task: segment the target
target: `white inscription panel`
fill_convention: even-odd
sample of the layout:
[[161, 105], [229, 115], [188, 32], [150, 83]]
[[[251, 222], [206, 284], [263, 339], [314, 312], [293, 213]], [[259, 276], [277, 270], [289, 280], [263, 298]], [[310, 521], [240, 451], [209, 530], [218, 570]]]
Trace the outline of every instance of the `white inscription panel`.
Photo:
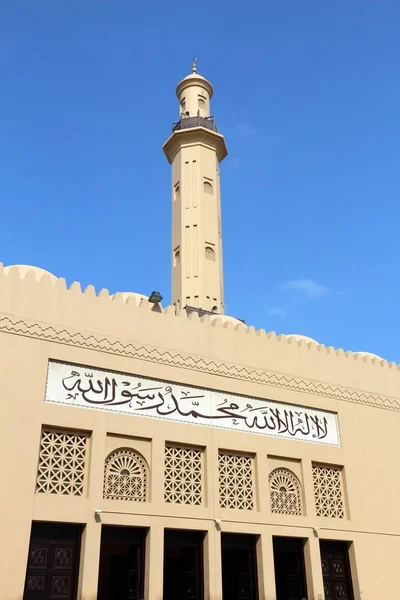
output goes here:
[[45, 401], [72, 406], [106, 410], [121, 413], [228, 429], [279, 437], [340, 446], [337, 415], [330, 412], [209, 390], [96, 369], [49, 361]]

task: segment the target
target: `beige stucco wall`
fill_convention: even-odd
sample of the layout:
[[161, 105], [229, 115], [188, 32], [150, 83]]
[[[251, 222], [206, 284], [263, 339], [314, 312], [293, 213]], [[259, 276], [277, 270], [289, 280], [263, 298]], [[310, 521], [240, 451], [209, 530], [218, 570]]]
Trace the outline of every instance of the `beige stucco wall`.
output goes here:
[[[222, 531], [255, 533], [260, 536], [257, 550], [261, 600], [275, 600], [272, 535], [286, 535], [307, 538], [306, 561], [309, 599], [323, 598], [318, 538], [349, 540], [355, 598], [365, 600], [392, 600], [396, 597], [397, 565], [400, 548], [400, 486], [399, 445], [400, 374], [397, 366], [325, 347], [287, 339], [230, 322], [223, 326], [220, 318], [175, 316], [173, 310], [150, 310], [147, 301], [138, 307], [136, 297], [125, 302], [118, 294], [111, 300], [106, 290], [97, 295], [91, 286], [83, 294], [76, 283], [68, 291], [62, 278], [55, 283], [45, 276], [38, 283], [33, 272], [21, 279], [18, 268], [5, 275], [0, 268], [0, 378], [2, 438], [2, 492], [0, 497], [3, 541], [0, 552], [1, 599], [10, 600], [22, 599], [31, 524], [33, 520], [84, 523], [78, 598], [88, 600], [96, 599], [101, 523], [150, 527], [146, 566], [146, 600], [162, 599], [163, 527], [199, 529], [207, 532], [205, 558], [206, 598], [221, 599], [220, 532], [214, 520], [220, 518]], [[338, 412], [341, 447], [336, 447], [124, 415], [44, 403], [47, 364], [51, 359]], [[34, 494], [40, 436], [42, 426], [90, 432], [86, 497]], [[110, 441], [110, 434], [139, 448], [149, 462], [151, 495], [149, 503], [125, 503], [102, 499], [104, 461], [114, 441]], [[163, 503], [164, 448], [166, 440], [205, 448], [206, 492], [204, 506], [196, 507]], [[241, 451], [255, 455], [256, 508], [252, 511], [219, 508], [217, 460], [218, 449]], [[302, 516], [277, 515], [270, 512], [268, 485], [269, 470], [287, 459], [296, 460], [306, 514]], [[347, 513], [345, 519], [316, 517], [311, 470], [312, 462], [342, 466]], [[95, 519], [94, 509], [104, 511]]]

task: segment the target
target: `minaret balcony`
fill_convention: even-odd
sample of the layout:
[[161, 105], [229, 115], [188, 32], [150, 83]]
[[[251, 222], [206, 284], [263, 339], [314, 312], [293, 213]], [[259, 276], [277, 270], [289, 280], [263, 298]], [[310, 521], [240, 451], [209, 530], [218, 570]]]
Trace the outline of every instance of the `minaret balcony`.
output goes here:
[[175, 131], [197, 127], [204, 127], [210, 129], [215, 132], [219, 132], [216, 126], [214, 117], [202, 117], [199, 115], [192, 117], [184, 117], [179, 122], [173, 123], [172, 130], [173, 134]]
[[180, 148], [185, 145], [201, 144], [214, 149], [220, 162], [227, 156], [228, 152], [224, 138], [217, 130], [213, 117], [204, 118], [197, 116], [192, 118], [188, 117], [174, 124], [171, 136], [163, 145], [163, 149], [170, 164], [172, 164], [174, 157]]

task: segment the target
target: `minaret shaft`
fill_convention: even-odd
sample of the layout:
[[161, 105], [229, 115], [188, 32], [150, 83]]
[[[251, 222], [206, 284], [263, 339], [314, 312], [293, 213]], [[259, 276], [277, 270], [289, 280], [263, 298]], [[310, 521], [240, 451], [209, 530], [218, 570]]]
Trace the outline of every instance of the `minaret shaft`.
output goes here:
[[224, 313], [221, 223], [219, 165], [215, 149], [199, 144], [181, 146], [173, 159], [172, 166], [173, 199], [172, 204], [172, 302], [178, 311], [186, 305], [211, 310], [216, 306], [219, 313]]
[[201, 76], [193, 73], [178, 84], [177, 93], [180, 102], [181, 120], [174, 126], [172, 135], [164, 145], [163, 149], [172, 167], [172, 302], [177, 313], [186, 306], [194, 307], [224, 315], [224, 302], [220, 189], [220, 174], [219, 163], [228, 154], [223, 136], [217, 132], [214, 121], [210, 114], [210, 101], [213, 91], [211, 84]]

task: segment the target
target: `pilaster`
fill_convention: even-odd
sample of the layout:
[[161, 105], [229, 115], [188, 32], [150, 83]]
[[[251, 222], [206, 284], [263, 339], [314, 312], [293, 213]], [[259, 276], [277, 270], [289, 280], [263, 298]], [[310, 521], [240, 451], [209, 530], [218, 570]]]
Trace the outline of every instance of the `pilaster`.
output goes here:
[[145, 596], [146, 600], [163, 600], [163, 576], [164, 554], [164, 528], [161, 519], [153, 518], [147, 537], [146, 545], [145, 590]]
[[275, 579], [273, 546], [272, 534], [267, 526], [263, 527], [257, 545], [257, 564], [258, 578], [259, 596], [260, 600], [276, 600]]
[[316, 534], [312, 534], [306, 541], [304, 552], [307, 587], [309, 600], [324, 600], [324, 589], [321, 565], [321, 560], [319, 540]]

